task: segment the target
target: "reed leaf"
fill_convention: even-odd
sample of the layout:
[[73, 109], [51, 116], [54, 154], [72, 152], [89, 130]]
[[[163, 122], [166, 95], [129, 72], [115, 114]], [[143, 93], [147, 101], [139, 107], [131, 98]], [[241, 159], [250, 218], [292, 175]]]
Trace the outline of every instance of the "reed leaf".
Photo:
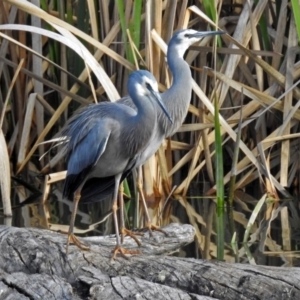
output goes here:
[[224, 224], [225, 226], [224, 219], [224, 196], [225, 198], [224, 191], [224, 184], [223, 177], [224, 179], [223, 160], [223, 152], [221, 134], [220, 127], [219, 114], [219, 110], [217, 101], [215, 100], [215, 146], [216, 150], [215, 155], [215, 170], [216, 186], [217, 208], [217, 256], [218, 260], [224, 260], [224, 241], [225, 231]]
[[298, 0], [291, 0], [292, 8], [292, 10], [294, 17], [296, 25], [296, 27], [298, 38], [298, 44], [300, 41], [300, 4]]

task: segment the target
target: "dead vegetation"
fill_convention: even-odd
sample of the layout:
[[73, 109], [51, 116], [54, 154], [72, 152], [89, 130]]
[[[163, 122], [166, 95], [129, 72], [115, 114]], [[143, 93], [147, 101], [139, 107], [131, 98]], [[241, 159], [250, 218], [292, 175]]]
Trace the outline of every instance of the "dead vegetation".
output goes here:
[[[45, 181], [37, 175], [64, 171], [63, 161], [55, 160], [55, 152], [38, 160], [48, 148], [40, 143], [52, 137], [61, 127], [72, 112], [80, 106], [106, 99], [113, 101], [126, 94], [126, 85], [128, 73], [136, 68], [148, 68], [160, 83], [160, 90], [168, 89], [171, 79], [165, 60], [166, 44], [175, 30], [188, 27], [200, 30], [219, 28], [228, 33], [215, 40], [206, 39], [191, 48], [186, 57], [187, 62], [191, 65], [194, 81], [190, 109], [185, 123], [176, 135], [164, 143], [158, 153], [144, 167], [143, 177], [144, 188], [153, 215], [157, 220], [165, 206], [162, 224], [178, 219], [170, 208], [174, 202], [170, 201], [165, 205], [165, 199], [175, 185], [174, 195], [180, 205], [185, 208], [189, 222], [195, 226], [198, 248], [203, 258], [210, 258], [216, 256], [214, 244], [207, 244], [214, 235], [213, 220], [202, 216], [208, 215], [214, 207], [216, 187], [215, 161], [214, 100], [219, 104], [224, 164], [223, 184], [235, 201], [232, 216], [236, 223], [237, 241], [248, 241], [250, 246], [260, 237], [259, 249], [273, 252], [292, 251], [297, 246], [291, 239], [291, 230], [298, 231], [299, 223], [298, 195], [299, 191], [299, 79], [300, 75], [299, 52], [299, 39], [297, 32], [298, 17], [291, 2], [286, 0], [278, 1], [218, 1], [214, 11], [210, 11], [205, 1], [142, 1], [141, 7], [137, 7], [139, 1], [127, 1], [121, 18], [122, 1], [78, 1], [71, 7], [62, 0], [57, 8], [52, 2], [40, 1], [41, 9], [28, 1], [6, 0], [0, 2], [0, 107], [4, 114], [2, 129], [5, 136], [12, 175], [18, 174], [30, 184], [42, 190]], [[270, 226], [274, 220], [280, 223], [282, 241], [271, 239]], [[209, 203], [199, 199], [186, 199], [197, 184], [196, 195], [211, 197]], [[235, 256], [226, 251], [225, 260], [246, 256], [242, 247]], [[10, 178], [8, 171], [1, 174], [2, 178]], [[236, 144], [240, 150], [234, 155]]]

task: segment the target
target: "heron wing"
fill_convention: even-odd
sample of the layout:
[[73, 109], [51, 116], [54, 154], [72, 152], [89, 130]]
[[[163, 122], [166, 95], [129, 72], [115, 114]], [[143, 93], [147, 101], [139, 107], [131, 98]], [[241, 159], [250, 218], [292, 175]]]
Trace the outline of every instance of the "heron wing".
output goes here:
[[92, 169], [97, 163], [99, 159], [104, 152], [110, 135], [110, 131], [103, 130], [101, 122], [91, 128], [88, 134], [76, 144], [76, 147], [69, 153], [67, 166], [67, 176], [65, 180], [64, 188], [63, 193], [63, 197], [67, 198], [71, 200], [73, 199], [74, 192], [84, 183]]

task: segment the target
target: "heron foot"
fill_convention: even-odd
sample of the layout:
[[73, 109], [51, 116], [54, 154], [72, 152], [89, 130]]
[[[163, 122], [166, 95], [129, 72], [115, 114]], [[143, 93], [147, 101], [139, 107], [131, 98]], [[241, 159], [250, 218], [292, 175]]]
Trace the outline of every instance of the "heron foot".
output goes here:
[[150, 223], [147, 223], [144, 229], [149, 231], [150, 236], [153, 237], [153, 232], [151, 231], [157, 231], [162, 233], [166, 236], [168, 236], [168, 234], [158, 226], [155, 225], [149, 222]]
[[141, 246], [141, 243], [136, 236], [143, 236], [143, 233], [138, 232], [134, 232], [129, 230], [124, 227], [123, 229], [122, 227], [120, 231], [123, 236], [128, 236], [132, 238], [136, 242], [138, 246]]
[[118, 253], [122, 256], [120, 257], [126, 258], [124, 259], [129, 260], [129, 257], [126, 256], [126, 254], [134, 255], [141, 254], [141, 251], [137, 250], [129, 250], [124, 248], [119, 245], [117, 245], [113, 251], [111, 252], [113, 252], [113, 256], [111, 260], [115, 260]]
[[90, 249], [90, 247], [79, 240], [79, 238], [78, 238], [72, 233], [73, 234], [68, 234], [68, 236], [66, 248], [66, 252], [68, 255], [68, 250], [70, 242], [71, 243], [75, 244], [78, 248], [84, 251], [89, 251]]

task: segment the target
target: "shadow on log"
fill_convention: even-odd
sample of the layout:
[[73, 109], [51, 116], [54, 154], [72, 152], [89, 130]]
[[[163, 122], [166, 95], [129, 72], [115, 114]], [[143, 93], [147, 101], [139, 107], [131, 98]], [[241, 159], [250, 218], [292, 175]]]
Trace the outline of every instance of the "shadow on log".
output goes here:
[[[115, 244], [115, 236], [85, 238], [81, 240], [91, 245], [91, 250], [87, 252], [82, 252], [74, 246], [70, 247], [68, 256], [65, 255], [66, 235], [39, 229], [29, 229], [0, 226], [0, 299], [104, 299], [108, 300], [117, 299], [236, 299], [300, 299], [300, 268], [282, 268], [233, 264], [167, 256], [181, 247], [193, 241], [194, 237], [194, 228], [189, 225], [171, 224], [163, 228], [169, 234], [166, 238], [162, 233], [154, 232], [154, 236], [150, 238], [148, 233], [141, 237], [142, 247], [138, 248], [143, 254], [132, 256], [127, 260], [120, 257], [111, 262], [111, 252]], [[126, 237], [124, 248], [137, 249], [135, 242]]]

